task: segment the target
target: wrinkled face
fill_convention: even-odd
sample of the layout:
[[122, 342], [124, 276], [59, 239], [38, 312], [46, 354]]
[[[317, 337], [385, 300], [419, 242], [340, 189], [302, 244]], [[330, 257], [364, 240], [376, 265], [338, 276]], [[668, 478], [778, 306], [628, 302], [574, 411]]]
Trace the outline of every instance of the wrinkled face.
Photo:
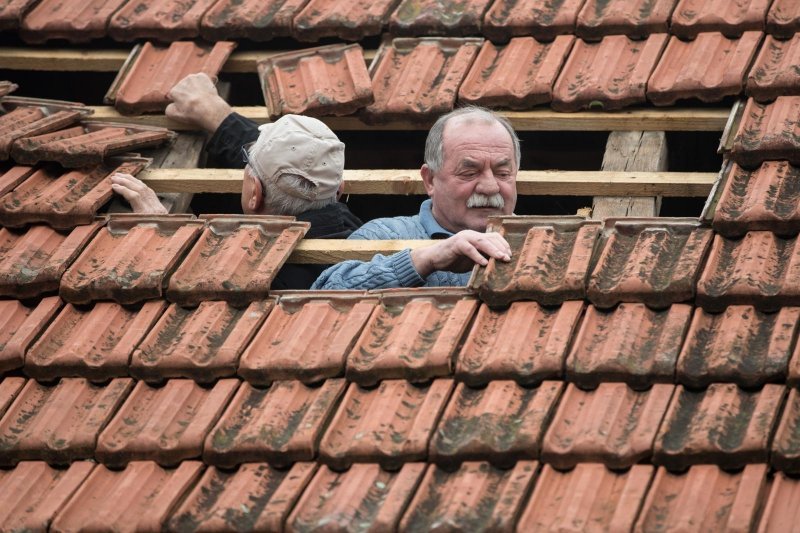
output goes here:
[[517, 170], [513, 142], [509, 134], [501, 124], [496, 122], [488, 123], [468, 116], [452, 118], [445, 126], [443, 137], [444, 160], [441, 169], [434, 174], [424, 165], [422, 172], [428, 194], [432, 199], [434, 216], [441, 226], [453, 232], [469, 229], [477, 231], [485, 231], [488, 217], [492, 215], [509, 215], [513, 213], [516, 201], [516, 178]]

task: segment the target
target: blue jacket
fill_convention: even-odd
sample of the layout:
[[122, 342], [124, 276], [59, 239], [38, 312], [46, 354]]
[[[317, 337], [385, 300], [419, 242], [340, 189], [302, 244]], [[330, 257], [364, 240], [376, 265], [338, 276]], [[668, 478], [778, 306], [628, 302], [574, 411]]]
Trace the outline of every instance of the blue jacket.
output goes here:
[[[412, 263], [409, 248], [390, 256], [376, 255], [368, 262], [351, 260], [340, 263], [325, 270], [313, 284], [311, 289], [377, 289], [403, 287], [415, 287], [466, 286], [471, 272], [459, 273], [444, 271], [435, 271], [425, 279], [417, 272]], [[433, 216], [431, 209], [431, 200], [427, 199], [421, 205], [419, 214], [414, 216], [376, 219], [369, 222], [351, 234], [347, 239], [380, 240], [446, 239], [453, 234], [440, 226]]]

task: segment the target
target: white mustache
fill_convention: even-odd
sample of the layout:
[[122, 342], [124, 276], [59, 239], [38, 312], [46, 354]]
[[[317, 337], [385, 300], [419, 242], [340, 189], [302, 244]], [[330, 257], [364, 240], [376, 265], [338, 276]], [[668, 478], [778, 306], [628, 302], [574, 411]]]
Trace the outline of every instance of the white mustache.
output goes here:
[[473, 193], [467, 200], [467, 208], [487, 207], [501, 209], [504, 207], [504, 199], [499, 193], [489, 196], [478, 193]]

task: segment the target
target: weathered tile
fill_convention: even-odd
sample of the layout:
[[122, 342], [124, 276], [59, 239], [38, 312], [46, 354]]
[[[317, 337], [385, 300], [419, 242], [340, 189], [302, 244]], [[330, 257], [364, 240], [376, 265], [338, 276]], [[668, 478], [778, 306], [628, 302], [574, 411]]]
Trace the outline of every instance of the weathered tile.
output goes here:
[[22, 377], [8, 376], [0, 379], [0, 420], [8, 408], [23, 388], [26, 382], [26, 379]]
[[19, 368], [23, 366], [25, 355], [30, 345], [41, 333], [63, 304], [59, 297], [48, 297], [43, 299], [36, 305], [29, 305], [17, 300], [0, 300], [0, 373]]
[[783, 383], [787, 374], [787, 367], [797, 335], [800, 312], [800, 307], [785, 307], [776, 313], [763, 313], [750, 306], [730, 306], [722, 314], [711, 314], [697, 307], [677, 365], [677, 382], [692, 387], [704, 387], [714, 382], [734, 382], [743, 387], [757, 387], [769, 382]]
[[702, 263], [713, 236], [712, 229], [701, 227], [697, 219], [664, 218], [644, 219], [628, 218], [606, 220], [601, 254], [588, 281], [587, 296], [598, 308], [609, 308], [621, 302], [640, 302], [654, 308], [665, 308], [674, 303], [684, 302], [693, 298], [695, 293], [695, 283], [702, 267]]
[[373, 102], [372, 86], [361, 46], [357, 44], [337, 44], [327, 46], [277, 54], [258, 62], [258, 70], [269, 115], [273, 120], [285, 114], [301, 114], [314, 116], [337, 115], [348, 115]]
[[557, 35], [573, 33], [578, 13], [585, 0], [558, 0], [544, 3], [540, 0], [496, 0], [484, 16], [483, 34], [496, 42], [503, 42], [514, 36], [532, 36], [537, 39], [550, 40], [554, 39]]
[[357, 41], [368, 36], [379, 35], [388, 22], [389, 17], [400, 0], [310, 0], [300, 12], [295, 16], [292, 26], [292, 35], [300, 41], [317, 41], [324, 37], [338, 37], [344, 40]]
[[50, 530], [61, 532], [91, 530], [96, 531], [105, 530], [113, 523], [115, 531], [125, 532], [142, 531], [160, 531], [172, 510], [182, 496], [200, 476], [203, 464], [197, 461], [184, 461], [177, 469], [165, 470], [153, 462], [132, 462], [122, 471], [113, 471], [102, 465], [97, 466], [67, 504], [57, 515]]
[[800, 306], [800, 249], [796, 249], [797, 238], [782, 238], [768, 231], [750, 231], [741, 239], [729, 239], [716, 235], [703, 272], [697, 283], [697, 303], [706, 310], [720, 312], [730, 305], [753, 305], [762, 310], [773, 311], [783, 306]]
[[698, 99], [704, 102], [717, 102], [728, 96], [736, 96], [743, 92], [747, 74], [763, 36], [762, 32], [748, 31], [738, 38], [728, 39], [720, 33], [712, 32], [699, 34], [693, 41], [683, 41], [673, 35], [647, 84], [647, 99], [657, 105], [673, 105], [678, 99]]
[[285, 520], [314, 473], [316, 464], [297, 462], [289, 470], [277, 470], [264, 463], [242, 464], [237, 471], [228, 471], [210, 467], [181, 504], [175, 511], [167, 525], [167, 530], [187, 532], [212, 531], [280, 531]]
[[114, 379], [104, 386], [93, 385], [83, 378], [64, 378], [56, 385], [42, 385], [33, 380], [29, 380], [14, 402], [0, 421], [0, 464], [7, 465], [26, 460], [45, 460], [51, 463], [69, 463], [75, 460], [93, 458], [97, 437], [132, 388], [132, 380], [125, 378]]
[[[800, 34], [796, 34], [789, 40], [780, 40], [772, 36], [768, 35], [749, 73], [747, 80], [747, 94], [760, 102], [767, 102], [775, 99], [780, 96], [800, 95], [800, 74], [795, 67], [800, 63]], [[800, 23], [800, 9], [798, 9], [798, 23]]]
[[204, 440], [220, 416], [239, 385], [239, 381], [235, 379], [220, 379], [210, 388], [201, 387], [191, 380], [171, 379], [162, 387], [154, 388], [141, 381], [136, 386], [114, 417], [98, 438], [96, 456], [99, 462], [111, 467], [121, 467], [132, 461], [152, 460], [163, 466], [176, 466], [185, 460], [200, 458]]
[[535, 302], [518, 301], [511, 304], [508, 309], [491, 309], [487, 304], [482, 304], [456, 362], [456, 379], [471, 386], [479, 386], [493, 380], [514, 380], [523, 385], [529, 385], [543, 380], [562, 377], [565, 358], [569, 344], [583, 310], [583, 301], [568, 301], [557, 307], [543, 307]]
[[766, 465], [746, 465], [743, 471], [736, 473], [728, 473], [713, 465], [695, 465], [685, 473], [679, 474], [670, 473], [663, 467], [659, 468], [640, 513], [636, 526], [636, 531], [753, 531], [761, 503], [766, 491]]
[[30, 11], [23, 18], [19, 33], [20, 37], [28, 43], [38, 44], [53, 39], [65, 39], [75, 43], [85, 42], [106, 36], [107, 25], [112, 16], [127, 0], [42, 0]]
[[[137, 114], [149, 112], [163, 112], [170, 101], [168, 95], [173, 86], [189, 74], [204, 73], [214, 80], [236, 45], [232, 42], [217, 42], [212, 45], [201, 45], [188, 41], [175, 41], [166, 46], [153, 45], [150, 41], [134, 47], [126, 62], [120, 70], [105, 99], [107, 103], [113, 103], [117, 110], [125, 114]], [[122, 37], [114, 32], [114, 20], [131, 24], [123, 33], [145, 34], [163, 31], [153, 27], [143, 26], [135, 20], [141, 15], [131, 16], [135, 10], [145, 6], [141, 16], [158, 18], [167, 17], [163, 22], [185, 24], [188, 20], [180, 18], [173, 19], [167, 2], [152, 2], [148, 4], [143, 0], [130, 1], [114, 18], [110, 30], [118, 39], [127, 40], [147, 35]], [[181, 8], [195, 9], [214, 0], [200, 0], [196, 2], [168, 3]], [[194, 20], [193, 32], [198, 31], [198, 20]]]
[[271, 283], [291, 252], [310, 227], [309, 222], [296, 222], [290, 217], [278, 217], [243, 215], [221, 215], [209, 217], [201, 235], [170, 279], [167, 295], [171, 301], [184, 305], [194, 305], [207, 300], [223, 300], [241, 304], [266, 297]]
[[781, 472], [777, 472], [772, 482], [761, 518], [758, 530], [759, 533], [779, 533], [789, 531], [796, 527], [800, 518], [800, 480], [789, 477]]
[[368, 386], [381, 380], [401, 378], [413, 381], [425, 381], [433, 377], [452, 375], [455, 353], [477, 307], [478, 303], [466, 289], [455, 289], [407, 290], [382, 291], [380, 304], [375, 308], [360, 337], [347, 358], [346, 375], [349, 380]]
[[320, 468], [298, 502], [287, 521], [285, 530], [292, 533], [327, 529], [343, 531], [395, 531], [402, 515], [416, 488], [426, 468], [425, 463], [407, 463], [396, 472], [387, 472], [375, 464], [355, 464], [345, 473], [337, 473], [324, 466]]
[[201, 232], [203, 223], [189, 215], [115, 215], [88, 246], [61, 279], [60, 290], [61, 297], [72, 303], [81, 304], [100, 299], [112, 299], [123, 304], [134, 303], [142, 300], [162, 297], [167, 276], [172, 272], [179, 259]]
[[[795, 342], [793, 353], [789, 361], [788, 372], [787, 385], [794, 387], [800, 387], [800, 343], [796, 343], [796, 338], [791, 340]], [[794, 309], [793, 307], [788, 309]]]
[[728, 36], [738, 36], [747, 31], [752, 30], [763, 31], [765, 26], [765, 20], [771, 0], [680, 0], [674, 10], [671, 19], [671, 33], [683, 38], [692, 39], [702, 32], [720, 32]]
[[755, 167], [767, 160], [787, 160], [796, 165], [800, 165], [800, 96], [778, 96], [774, 102], [766, 104], [759, 103], [752, 98], [748, 99], [743, 115], [733, 142], [731, 157], [737, 162], [749, 168]]
[[570, 468], [581, 462], [600, 462], [611, 468], [626, 468], [650, 457], [654, 439], [674, 391], [674, 385], [656, 384], [648, 391], [636, 391], [621, 383], [601, 383], [595, 391], [584, 391], [571, 384], [567, 387], [556, 414], [547, 431], [542, 445], [541, 460], [558, 468]]
[[92, 224], [78, 227], [68, 232], [59, 232], [45, 225], [34, 225], [22, 230], [15, 230], [8, 228], [0, 228], [0, 296], [23, 298], [35, 297], [42, 294], [57, 291], [60, 279], [69, 265], [76, 259], [83, 248], [102, 226], [104, 222], [97, 222]]
[[[119, 41], [127, 42], [143, 38], [176, 43], [181, 39], [190, 39], [198, 37], [200, 21], [207, 10], [214, 4], [216, 0], [192, 0], [177, 2], [170, 0], [134, 0], [126, 3], [110, 18], [108, 25], [108, 35]], [[173, 68], [179, 70], [178, 64], [173, 64]], [[186, 42], [191, 46], [195, 44]]]
[[225, 302], [217, 301], [202, 302], [198, 307], [188, 309], [172, 304], [151, 329], [131, 357], [130, 372], [132, 376], [145, 380], [160, 381], [166, 378], [183, 377], [202, 382], [211, 382], [221, 377], [229, 377], [235, 375], [239, 357], [275, 303], [268, 300], [254, 302], [245, 308], [235, 308]]
[[534, 480], [538, 464], [534, 461], [518, 461], [512, 470], [500, 470], [484, 462], [465, 462], [457, 471], [450, 473], [432, 465], [428, 466], [424, 478], [400, 524], [400, 530], [412, 532], [438, 530], [479, 532], [484, 531], [511, 531], [530, 487]]
[[204, 462], [215, 466], [230, 467], [246, 462], [268, 461], [281, 467], [296, 461], [307, 461], [315, 458], [319, 440], [346, 385], [344, 379], [330, 379], [318, 387], [308, 387], [297, 381], [277, 381], [268, 389], [255, 388], [244, 382], [222, 417], [207, 437], [204, 447]]
[[81, 104], [24, 98], [4, 98], [3, 107], [11, 110], [0, 117], [0, 159], [4, 160], [9, 158], [14, 142], [25, 137], [41, 135], [74, 125], [84, 116], [91, 112]]
[[740, 389], [734, 384], [713, 383], [704, 391], [698, 392], [690, 391], [679, 385], [662, 424], [655, 442], [653, 462], [676, 470], [685, 468], [693, 464], [710, 463], [727, 468], [740, 468], [747, 464], [766, 462], [771, 434], [776, 423], [784, 392], [784, 387], [772, 384], [765, 385], [759, 392], [750, 392]]
[[791, 38], [796, 32], [800, 30], [800, 5], [794, 0], [774, 0], [767, 15], [766, 24], [766, 29], [769, 34], [784, 38]]
[[4, 196], [22, 183], [37, 170], [35, 167], [27, 166], [11, 166], [5, 165], [3, 168], [2, 175], [0, 175], [0, 195]]
[[599, 464], [587, 464], [583, 463], [566, 472], [561, 472], [546, 464], [537, 480], [532, 494], [517, 524], [517, 531], [631, 531], [653, 475], [654, 468], [649, 465], [635, 465], [626, 472], [614, 472]]
[[201, 22], [200, 33], [203, 38], [211, 42], [226, 39], [244, 38], [255, 41], [264, 41], [279, 37], [288, 37], [291, 33], [293, 17], [306, 5], [307, 0], [219, 0], [207, 11]]
[[642, 304], [627, 304], [623, 303], [612, 310], [605, 311], [589, 306], [566, 361], [566, 378], [584, 387], [596, 387], [600, 382], [620, 381], [635, 387], [645, 387], [655, 383], [673, 383], [676, 364], [692, 312], [692, 305], [675, 304], [664, 310], [653, 310]]
[[553, 42], [540, 42], [531, 37], [520, 37], [512, 39], [506, 46], [496, 45], [489, 41], [484, 42], [478, 55], [459, 89], [458, 98], [459, 102], [492, 107], [502, 107], [514, 109], [528, 109], [533, 106], [550, 102], [552, 98], [552, 87], [575, 39], [571, 36], [557, 36]]
[[352, 382], [320, 443], [320, 460], [338, 470], [346, 469], [351, 463], [378, 462], [385, 468], [397, 468], [404, 463], [426, 459], [429, 441], [453, 388], [453, 382], [448, 379], [432, 380], [429, 385], [417, 386], [402, 380], [384, 380], [374, 389], [364, 389]]
[[[586, 108], [598, 107], [607, 110], [619, 109], [631, 105], [645, 103], [646, 85], [667, 41], [668, 34], [653, 34], [643, 41], [635, 41], [624, 35], [605, 36], [600, 42], [590, 43], [577, 39], [564, 65], [553, 89], [553, 108], [559, 111], [576, 111]], [[603, 64], [605, 68], [595, 68], [599, 64]]]
[[50, 380], [62, 377], [83, 377], [94, 380], [104, 380], [115, 377], [129, 376], [129, 362], [134, 349], [165, 310], [166, 304], [160, 300], [145, 303], [141, 308], [127, 308], [112, 302], [98, 302], [89, 307], [67, 304], [25, 356], [25, 371], [27, 375], [42, 380]]
[[0, 9], [0, 30], [18, 30], [21, 22], [22, 18], [27, 12], [36, 2], [36, 0], [8, 0]]
[[794, 474], [800, 473], [800, 391], [796, 388], [791, 388], [788, 399], [772, 444], [771, 463], [773, 467], [784, 472]]
[[346, 356], [351, 350], [378, 301], [376, 297], [367, 297], [362, 291], [304, 291], [283, 294], [242, 355], [237, 373], [251, 383], [266, 386], [274, 380], [295, 379], [310, 383], [344, 375]]
[[490, 219], [487, 231], [499, 232], [508, 242], [512, 250], [511, 262], [500, 262], [490, 259], [487, 266], [475, 270], [468, 285], [477, 291], [482, 301], [494, 306], [504, 305], [517, 300], [534, 300], [543, 305], [557, 305], [566, 300], [584, 298], [587, 274], [600, 230], [600, 223], [576, 217], [503, 217]]
[[575, 34], [581, 38], [589, 40], [596, 40], [608, 35], [623, 34], [633, 38], [643, 39], [651, 34], [668, 33], [670, 16], [678, 0], [587, 0], [577, 17]]
[[374, 103], [366, 107], [363, 112], [364, 119], [373, 122], [385, 122], [396, 119], [408, 119], [422, 121], [433, 119], [453, 109], [460, 86], [478, 53], [483, 40], [475, 38], [398, 38], [387, 42], [381, 46], [369, 69], [374, 97]]
[[548, 425], [553, 414], [564, 384], [556, 381], [545, 381], [536, 388], [524, 388], [511, 381], [491, 381], [486, 388], [475, 389], [459, 384], [449, 402], [430, 443], [430, 460], [440, 465], [456, 465], [464, 461], [484, 460], [501, 467], [513, 465], [517, 460], [537, 459], [545, 429]]
[[0, 531], [47, 531], [55, 515], [83, 482], [93, 469], [94, 463], [86, 461], [79, 461], [71, 464], [68, 469], [55, 469], [43, 462], [21, 462], [12, 470], [0, 470], [0, 492], [3, 496], [3, 504], [0, 508]]
[[389, 19], [389, 30], [392, 35], [413, 36], [433, 36], [437, 35], [452, 36], [466, 36], [480, 34], [481, 25], [484, 14], [494, 0], [474, 0], [466, 2], [462, 0], [402, 0]]

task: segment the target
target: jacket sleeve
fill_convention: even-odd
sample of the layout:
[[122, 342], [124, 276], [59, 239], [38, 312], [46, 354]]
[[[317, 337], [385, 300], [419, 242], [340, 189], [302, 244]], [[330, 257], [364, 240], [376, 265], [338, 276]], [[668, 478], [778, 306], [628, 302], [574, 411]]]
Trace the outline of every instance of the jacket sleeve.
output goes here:
[[232, 111], [223, 121], [211, 137], [206, 146], [206, 150], [209, 156], [214, 163], [224, 168], [243, 168], [244, 164], [242, 160], [241, 147], [256, 140], [259, 135], [258, 124]]

